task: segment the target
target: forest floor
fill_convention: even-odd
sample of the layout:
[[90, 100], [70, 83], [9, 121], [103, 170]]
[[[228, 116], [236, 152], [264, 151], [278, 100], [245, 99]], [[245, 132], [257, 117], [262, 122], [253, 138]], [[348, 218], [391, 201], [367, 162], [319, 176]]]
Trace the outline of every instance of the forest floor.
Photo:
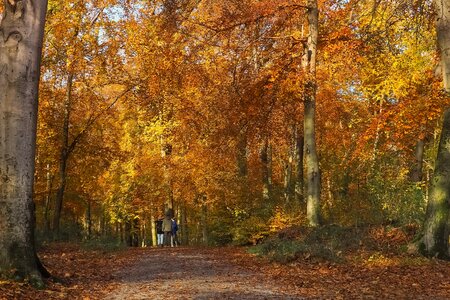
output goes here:
[[242, 247], [204, 248], [188, 247], [166, 248], [133, 248], [117, 251], [86, 250], [75, 244], [56, 243], [42, 247], [39, 252], [39, 256], [48, 269], [57, 279], [48, 280], [46, 288], [42, 290], [35, 290], [26, 283], [15, 283], [8, 281], [0, 281], [0, 299], [184, 299], [450, 299], [450, 262], [411, 256], [390, 256], [386, 254], [358, 252], [350, 254], [344, 262], [336, 263], [312, 260], [306, 256], [288, 264], [279, 264], [251, 255]]

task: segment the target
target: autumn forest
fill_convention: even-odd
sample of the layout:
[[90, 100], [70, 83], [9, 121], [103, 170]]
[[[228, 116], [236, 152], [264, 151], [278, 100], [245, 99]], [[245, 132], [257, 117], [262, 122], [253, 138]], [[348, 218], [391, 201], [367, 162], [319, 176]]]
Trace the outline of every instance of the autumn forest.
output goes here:
[[[442, 186], [450, 187], [445, 171], [439, 167], [440, 139], [450, 127], [443, 115], [450, 102], [447, 91], [448, 59], [439, 48], [436, 6], [429, 0], [220, 0], [49, 0], [46, 14], [40, 69], [33, 197], [35, 208], [35, 240], [39, 243], [54, 241], [99, 241], [138, 247], [156, 246], [156, 220], [170, 213], [178, 221], [180, 244], [194, 246], [257, 245], [277, 233], [294, 228], [391, 226], [414, 229], [416, 242], [436, 227], [442, 243], [448, 247], [448, 230], [432, 225], [439, 216], [446, 225], [448, 217], [448, 196], [440, 203], [441, 211], [431, 209]], [[24, 39], [20, 32], [7, 35], [8, 19], [21, 18], [33, 1], [8, 1], [0, 5], [5, 14], [0, 27], [4, 37], [0, 49], [0, 74], [13, 74], [3, 70], [13, 48]], [[426, 239], [416, 250], [426, 255], [445, 257], [449, 253], [429, 245]], [[7, 171], [0, 170], [3, 179], [1, 205], [5, 198]], [[8, 152], [1, 152], [0, 159], [8, 161]], [[6, 226], [0, 220], [0, 232]]]
[[[35, 189], [38, 229], [88, 235], [125, 233], [136, 221], [146, 241], [151, 240], [151, 221], [163, 215], [163, 208], [172, 207], [185, 225], [190, 241], [211, 243], [249, 242], [283, 221], [306, 223], [304, 164], [304, 81], [307, 76], [302, 67], [302, 58], [308, 30], [304, 6], [293, 3], [254, 1], [95, 1], [78, 1], [49, 1], [40, 90]], [[324, 222], [348, 225], [389, 222], [422, 222], [436, 154], [442, 110], [450, 101], [442, 92], [442, 79], [436, 70], [438, 64], [430, 2], [381, 2], [377, 7], [371, 2], [326, 1], [319, 3], [323, 12], [320, 19], [317, 62], [316, 139], [321, 181], [321, 215]]]

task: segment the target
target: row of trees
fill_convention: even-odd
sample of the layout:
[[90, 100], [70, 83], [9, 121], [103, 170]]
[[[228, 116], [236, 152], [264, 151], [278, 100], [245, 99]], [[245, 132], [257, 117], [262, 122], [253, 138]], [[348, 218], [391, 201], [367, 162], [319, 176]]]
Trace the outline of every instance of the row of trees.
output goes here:
[[[184, 242], [202, 242], [211, 244], [255, 242], [273, 230], [294, 222], [318, 226], [324, 221], [348, 225], [389, 222], [422, 223], [428, 202], [423, 249], [428, 254], [446, 255], [448, 238], [445, 225], [448, 218], [446, 154], [447, 122], [445, 116], [439, 149], [440, 117], [449, 100], [442, 89], [437, 64], [447, 74], [447, 3], [439, 2], [438, 35], [441, 52], [436, 51], [432, 4], [426, 1], [213, 1], [176, 0], [146, 1], [95, 0], [49, 1], [42, 58], [36, 160], [33, 165], [36, 114], [37, 86], [41, 32], [46, 9], [45, 1], [4, 1], [0, 43], [1, 130], [7, 134], [1, 138], [2, 202], [0, 224], [0, 272], [5, 273], [13, 268], [39, 278], [33, 240], [33, 193], [39, 232], [46, 236], [61, 237], [78, 234], [86, 237], [115, 235], [125, 241], [141, 236], [141, 243], [151, 245], [154, 235], [154, 220], [172, 208], [180, 223]], [[18, 223], [25, 224], [20, 238], [15, 229]], [[25, 253], [16, 257], [12, 248], [18, 248]], [[433, 169], [436, 152], [439, 158]]]

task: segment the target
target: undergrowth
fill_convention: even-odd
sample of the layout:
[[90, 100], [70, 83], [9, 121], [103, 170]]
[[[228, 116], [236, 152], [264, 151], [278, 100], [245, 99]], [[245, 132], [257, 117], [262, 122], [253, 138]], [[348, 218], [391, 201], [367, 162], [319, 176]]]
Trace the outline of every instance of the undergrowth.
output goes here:
[[405, 252], [405, 246], [412, 237], [411, 229], [407, 228], [389, 228], [380, 226], [374, 227], [343, 227], [336, 225], [327, 225], [316, 228], [311, 228], [299, 226], [290, 227], [280, 231], [275, 235], [271, 236], [260, 244], [249, 248], [250, 253], [265, 257], [272, 261], [283, 263], [288, 263], [299, 259], [320, 260], [332, 262], [344, 262], [346, 254], [360, 250], [379, 251], [383, 253], [400, 253]]

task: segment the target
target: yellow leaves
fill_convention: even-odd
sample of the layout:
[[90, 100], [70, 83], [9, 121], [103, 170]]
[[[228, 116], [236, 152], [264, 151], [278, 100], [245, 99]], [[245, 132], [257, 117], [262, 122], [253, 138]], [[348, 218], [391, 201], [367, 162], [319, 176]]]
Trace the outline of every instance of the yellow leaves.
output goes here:
[[304, 33], [302, 31], [298, 30], [294, 30], [291, 35], [295, 40], [299, 40], [303, 38]]
[[119, 84], [111, 83], [100, 87], [97, 89], [99, 93], [102, 97], [107, 99], [110, 98], [115, 98], [119, 96], [125, 91], [127, 87], [125, 85], [121, 84]]
[[272, 233], [277, 232], [292, 225], [291, 221], [282, 208], [276, 206], [274, 215], [271, 219], [269, 224], [270, 232]]

